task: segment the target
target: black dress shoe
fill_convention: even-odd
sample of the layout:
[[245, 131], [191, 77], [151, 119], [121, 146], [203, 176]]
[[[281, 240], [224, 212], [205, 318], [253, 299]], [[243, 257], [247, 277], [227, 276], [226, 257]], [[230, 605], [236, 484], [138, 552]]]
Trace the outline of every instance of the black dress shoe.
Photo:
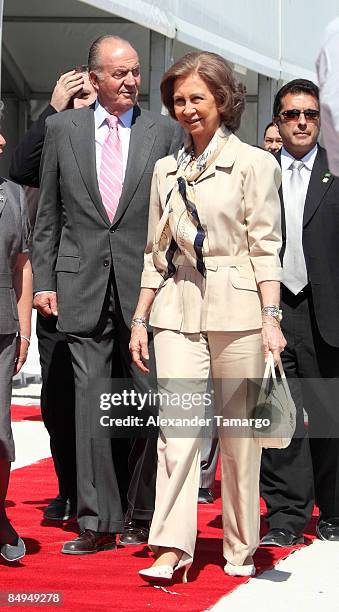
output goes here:
[[331, 517], [327, 519], [319, 518], [316, 527], [316, 532], [319, 539], [326, 541], [339, 541], [339, 517]]
[[209, 504], [214, 502], [213, 494], [212, 493], [211, 489], [207, 488], [199, 488], [198, 499], [198, 503], [203, 504]]
[[293, 546], [295, 545], [304, 543], [304, 536], [298, 536], [286, 529], [273, 528], [268, 531], [268, 533], [260, 539], [260, 546], [285, 547]]
[[94, 553], [106, 550], [112, 550], [116, 549], [116, 534], [99, 532], [87, 529], [81, 532], [79, 536], [73, 540], [66, 542], [63, 547], [61, 552], [67, 554], [78, 555]]
[[58, 521], [66, 521], [76, 516], [76, 509], [74, 504], [72, 504], [69, 498], [64, 498], [59, 495], [52, 500], [44, 511], [43, 515], [45, 520]]
[[149, 522], [138, 520], [132, 520], [124, 526], [124, 531], [120, 538], [120, 544], [127, 545], [136, 545], [147, 544], [149, 535]]

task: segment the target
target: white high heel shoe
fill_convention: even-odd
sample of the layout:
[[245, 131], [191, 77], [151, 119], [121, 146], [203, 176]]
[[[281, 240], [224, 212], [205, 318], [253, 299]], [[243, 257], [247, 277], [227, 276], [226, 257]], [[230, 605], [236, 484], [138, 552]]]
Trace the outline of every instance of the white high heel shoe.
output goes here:
[[238, 577], [254, 576], [256, 572], [256, 569], [254, 564], [241, 565], [240, 566], [231, 564], [228, 561], [224, 567], [224, 572], [230, 576], [240, 576]]
[[152, 584], [161, 585], [167, 585], [171, 583], [173, 579], [174, 574], [178, 569], [184, 568], [184, 571], [182, 579], [182, 583], [187, 583], [187, 575], [190, 568], [192, 564], [192, 559], [189, 557], [185, 559], [181, 558], [175, 566], [165, 565], [152, 566], [149, 568], [141, 570], [139, 572], [140, 577], [145, 581]]

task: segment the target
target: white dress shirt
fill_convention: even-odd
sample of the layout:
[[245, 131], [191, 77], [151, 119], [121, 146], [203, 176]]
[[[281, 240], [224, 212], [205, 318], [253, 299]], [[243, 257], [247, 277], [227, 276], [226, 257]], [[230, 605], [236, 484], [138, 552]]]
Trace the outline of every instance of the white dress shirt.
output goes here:
[[[295, 158], [282, 147], [281, 152], [282, 186], [284, 204], [286, 231], [286, 253], [288, 246], [288, 237], [295, 234], [295, 232], [289, 230], [292, 223], [295, 223], [295, 217], [293, 213], [296, 204], [295, 199], [295, 194], [291, 190], [291, 180], [292, 170], [291, 166]], [[307, 155], [306, 155], [300, 160], [305, 165], [301, 168], [300, 173], [303, 183], [304, 189], [303, 198], [305, 203], [306, 196], [315, 159], [317, 154], [318, 147], [316, 144]], [[284, 264], [283, 266], [283, 284], [285, 279], [288, 287], [290, 285], [287, 281], [290, 271], [286, 268], [286, 277], [284, 274]], [[301, 256], [303, 252], [302, 244], [298, 245]], [[307, 276], [306, 265], [304, 262], [305, 276]]]
[[329, 168], [332, 173], [339, 177], [339, 18], [335, 18], [326, 28], [321, 48], [316, 63], [317, 72], [320, 89], [321, 127], [329, 162]]
[[[289, 194], [289, 189], [291, 173], [291, 165], [295, 158], [282, 147], [281, 152], [282, 187], [284, 197], [285, 213], [286, 215], [286, 208], [293, 204], [293, 194]], [[307, 191], [311, 174], [318, 149], [318, 145], [315, 145], [308, 154], [303, 157], [300, 161], [304, 162], [304, 166], [300, 172], [304, 183], [305, 191], [305, 198]]]
[[[95, 104], [94, 116], [95, 126], [95, 140], [96, 162], [97, 175], [99, 179], [102, 147], [109, 133], [109, 128], [106, 119], [110, 114], [107, 112], [97, 100]], [[133, 108], [118, 117], [118, 131], [122, 149], [123, 165], [123, 178], [124, 178], [126, 170], [128, 155], [130, 138], [131, 126], [133, 114]]]

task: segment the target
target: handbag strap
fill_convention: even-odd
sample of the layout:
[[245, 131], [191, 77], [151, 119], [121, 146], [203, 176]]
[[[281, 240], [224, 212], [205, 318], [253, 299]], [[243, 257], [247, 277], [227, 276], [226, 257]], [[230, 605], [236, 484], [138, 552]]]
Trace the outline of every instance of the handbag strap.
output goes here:
[[[273, 355], [271, 351], [269, 351], [269, 353], [263, 377], [264, 379], [270, 377], [271, 375], [273, 379], [276, 379], [276, 374], [274, 360]], [[280, 357], [277, 364], [277, 366], [279, 370], [280, 376], [282, 379], [286, 379], [286, 377], [282, 364]]]

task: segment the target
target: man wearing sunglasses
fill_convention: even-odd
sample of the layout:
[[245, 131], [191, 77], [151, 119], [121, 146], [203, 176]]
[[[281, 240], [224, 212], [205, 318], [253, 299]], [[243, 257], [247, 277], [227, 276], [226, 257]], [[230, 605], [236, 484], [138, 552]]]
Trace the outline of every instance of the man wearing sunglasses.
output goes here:
[[[339, 180], [330, 174], [325, 150], [317, 142], [320, 128], [319, 91], [317, 86], [309, 80], [297, 79], [283, 86], [277, 94], [274, 102], [273, 119], [279, 130], [283, 145], [278, 157], [282, 171], [281, 199], [283, 244], [281, 255], [283, 270], [281, 301], [283, 315], [282, 329], [288, 344], [281, 358], [297, 408], [297, 427], [295, 437], [288, 448], [283, 450], [267, 450], [263, 452], [261, 481], [263, 496], [267, 505], [268, 534], [262, 538], [261, 544], [268, 546], [289, 546], [304, 542], [302, 532], [312, 516], [314, 501], [319, 506], [320, 514], [317, 524], [317, 535], [321, 540], [339, 541], [339, 452], [338, 419], [336, 412], [339, 390]], [[308, 415], [308, 430], [304, 428], [303, 407]]]

